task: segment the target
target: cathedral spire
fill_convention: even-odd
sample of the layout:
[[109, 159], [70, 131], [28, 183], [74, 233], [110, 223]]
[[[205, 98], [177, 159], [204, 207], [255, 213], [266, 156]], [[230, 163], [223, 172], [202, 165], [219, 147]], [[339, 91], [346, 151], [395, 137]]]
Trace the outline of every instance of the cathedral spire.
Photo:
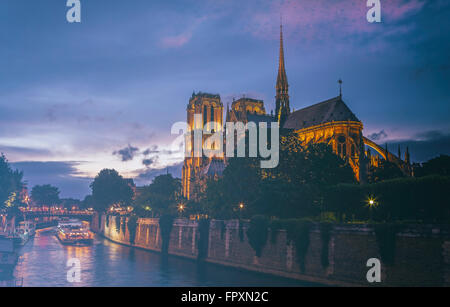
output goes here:
[[288, 85], [287, 76], [285, 68], [284, 49], [283, 32], [283, 28], [282, 23], [280, 17], [280, 38], [279, 55], [278, 72], [276, 86], [276, 115], [277, 119], [280, 124], [281, 128], [290, 112], [289, 98], [288, 91]]

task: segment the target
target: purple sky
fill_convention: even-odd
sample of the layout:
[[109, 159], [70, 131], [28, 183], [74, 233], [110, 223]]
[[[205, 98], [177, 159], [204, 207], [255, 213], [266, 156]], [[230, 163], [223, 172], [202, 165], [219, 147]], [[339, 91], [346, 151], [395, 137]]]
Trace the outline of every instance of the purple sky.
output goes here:
[[36, 1], [18, 0], [2, 0], [0, 7], [0, 149], [15, 166], [23, 170], [30, 185], [48, 183], [60, 186], [63, 196], [82, 197], [89, 192], [89, 180], [103, 168], [115, 168], [125, 176], [134, 177], [139, 184], [148, 183], [155, 175], [166, 172], [165, 167], [179, 176], [182, 153], [171, 147], [170, 129], [173, 123], [185, 120], [185, 109], [193, 90], [220, 93], [224, 104], [243, 95], [264, 99], [267, 111], [274, 108], [280, 13], [283, 17], [285, 36], [285, 55], [292, 107], [298, 109], [335, 96], [338, 92], [337, 79], [343, 78], [344, 100], [364, 124], [364, 133], [381, 144], [388, 143], [395, 154], [399, 143], [403, 149], [409, 144], [413, 160], [422, 161], [442, 153], [450, 154], [449, 120], [450, 110], [450, 3], [445, 0], [382, 1], [382, 23], [370, 25], [366, 19], [366, 0], [297, 0], [285, 1], [235, 0], [133, 1], [82, 0], [82, 24], [67, 24], [65, 1], [55, 0]]

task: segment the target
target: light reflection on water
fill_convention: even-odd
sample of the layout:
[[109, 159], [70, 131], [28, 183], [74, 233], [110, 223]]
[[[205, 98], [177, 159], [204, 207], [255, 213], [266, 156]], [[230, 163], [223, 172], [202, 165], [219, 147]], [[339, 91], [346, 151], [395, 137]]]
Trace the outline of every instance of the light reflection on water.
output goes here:
[[[96, 237], [93, 246], [63, 246], [54, 235], [54, 229], [37, 232], [36, 237], [20, 249], [20, 259], [14, 274], [17, 279], [23, 278], [23, 286], [307, 286], [308, 284], [276, 277], [232, 269], [208, 264], [200, 266], [193, 261], [176, 257], [163, 258], [157, 253], [132, 248], [114, 243], [100, 237]], [[81, 263], [81, 283], [71, 283], [67, 281], [67, 260], [71, 258], [78, 258]]]

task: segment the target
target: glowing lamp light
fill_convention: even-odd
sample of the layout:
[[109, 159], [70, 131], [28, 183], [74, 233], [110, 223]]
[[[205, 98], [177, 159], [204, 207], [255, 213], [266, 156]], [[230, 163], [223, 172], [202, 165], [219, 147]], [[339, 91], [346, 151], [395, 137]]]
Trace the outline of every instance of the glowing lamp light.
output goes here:
[[239, 207], [241, 210], [244, 209], [244, 203], [241, 202], [239, 205]]
[[185, 206], [183, 204], [179, 204], [178, 206], [178, 210], [179, 212], [183, 212], [185, 210]]
[[373, 208], [377, 206], [378, 206], [378, 204], [375, 198], [373, 197], [369, 197], [367, 200], [367, 205], [369, 208]]

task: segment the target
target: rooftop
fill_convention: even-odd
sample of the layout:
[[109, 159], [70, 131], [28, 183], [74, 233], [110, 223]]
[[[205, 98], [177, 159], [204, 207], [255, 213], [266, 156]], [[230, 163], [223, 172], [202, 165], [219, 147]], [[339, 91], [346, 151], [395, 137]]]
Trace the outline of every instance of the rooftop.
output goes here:
[[293, 129], [297, 130], [306, 128], [330, 122], [341, 121], [350, 121], [361, 122], [342, 100], [341, 96], [337, 96], [337, 97], [321, 102], [294, 112], [290, 114], [283, 127], [287, 129]]

